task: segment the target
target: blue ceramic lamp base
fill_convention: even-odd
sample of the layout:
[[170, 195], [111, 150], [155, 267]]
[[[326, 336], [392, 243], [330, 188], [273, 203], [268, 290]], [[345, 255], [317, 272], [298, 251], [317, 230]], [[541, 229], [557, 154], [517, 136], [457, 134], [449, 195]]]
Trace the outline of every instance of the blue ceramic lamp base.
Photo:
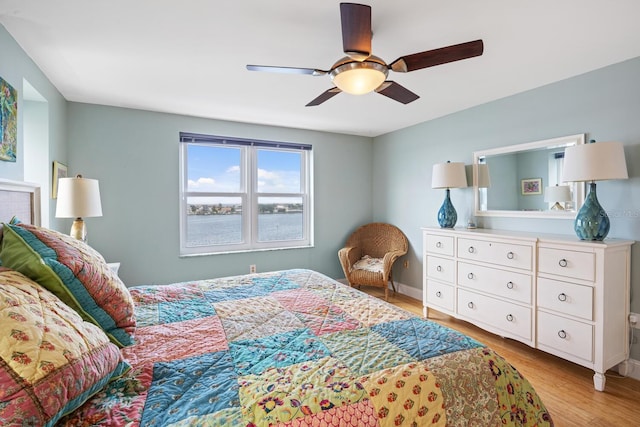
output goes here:
[[450, 190], [446, 188], [446, 195], [443, 203], [438, 213], [438, 222], [441, 228], [454, 228], [457, 221], [457, 213], [454, 207], [451, 202], [450, 197]]
[[575, 219], [574, 225], [574, 229], [578, 237], [582, 240], [602, 241], [608, 234], [610, 227], [610, 221], [606, 213], [598, 201], [596, 194], [596, 183], [591, 181], [589, 194], [587, 196]]

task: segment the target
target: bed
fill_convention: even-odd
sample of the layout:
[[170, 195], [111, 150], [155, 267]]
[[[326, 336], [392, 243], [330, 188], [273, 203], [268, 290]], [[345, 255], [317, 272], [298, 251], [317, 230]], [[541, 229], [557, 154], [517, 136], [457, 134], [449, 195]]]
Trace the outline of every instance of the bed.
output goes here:
[[305, 268], [154, 286], [125, 287], [97, 252], [63, 234], [15, 220], [4, 225], [0, 256], [0, 335], [0, 425], [135, 426], [420, 426], [424, 425], [535, 426], [554, 425], [549, 414], [528, 381], [495, 352], [475, 340], [344, 285], [320, 273]]

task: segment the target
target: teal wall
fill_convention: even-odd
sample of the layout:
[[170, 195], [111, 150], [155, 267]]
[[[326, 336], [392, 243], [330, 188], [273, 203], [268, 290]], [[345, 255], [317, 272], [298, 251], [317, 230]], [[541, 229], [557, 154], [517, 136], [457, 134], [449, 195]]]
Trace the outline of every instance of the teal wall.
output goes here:
[[[487, 210], [518, 210], [518, 203], [520, 190], [517, 166], [517, 154], [511, 153], [492, 156], [487, 156], [486, 163], [490, 172], [491, 184], [487, 191]], [[472, 185], [472, 175], [469, 179], [469, 185]]]
[[[90, 244], [103, 254], [107, 260], [121, 262], [120, 274], [126, 284], [162, 283], [248, 273], [250, 264], [256, 264], [258, 272], [298, 267], [311, 268], [336, 278], [344, 277], [336, 253], [356, 226], [370, 221], [372, 216], [371, 184], [372, 178], [372, 138], [361, 137], [230, 122], [120, 108], [69, 102], [68, 106], [69, 120], [69, 173], [99, 179], [104, 217], [86, 219]], [[178, 136], [180, 131], [228, 136], [313, 144], [315, 245], [311, 248], [179, 258], [179, 147]]]
[[[44, 164], [48, 164], [48, 177], [52, 177], [52, 161], [56, 160], [66, 164], [67, 140], [66, 132], [67, 112], [67, 103], [58, 91], [29, 57], [24, 52], [2, 25], [0, 25], [0, 76], [18, 91], [18, 137], [17, 162], [8, 162], [0, 161], [0, 178], [21, 181], [25, 181], [25, 162], [34, 161], [25, 157], [24, 136], [23, 124], [24, 120], [25, 103], [23, 99], [23, 81], [27, 80], [47, 101], [49, 108], [49, 125], [48, 132], [49, 136], [48, 151], [37, 160], [48, 157]], [[55, 203], [50, 203], [48, 212], [42, 212], [51, 218], [49, 225], [55, 227], [58, 223], [53, 216], [55, 209]], [[50, 198], [50, 182], [42, 184], [42, 198]], [[0, 219], [1, 222], [8, 219]], [[43, 203], [44, 207], [48, 203]]]
[[[422, 243], [420, 227], [437, 225], [437, 212], [443, 200], [443, 191], [430, 189], [432, 164], [448, 160], [472, 163], [472, 152], [479, 150], [581, 133], [587, 133], [587, 138], [599, 141], [615, 140], [624, 143], [630, 180], [598, 182], [598, 197], [611, 219], [610, 237], [640, 240], [640, 57], [605, 68], [384, 135], [374, 138], [374, 169], [382, 171], [374, 176], [373, 217], [377, 220], [388, 220], [402, 228], [410, 240], [409, 269], [397, 269], [396, 279], [400, 282], [419, 289], [422, 283], [421, 258]], [[561, 219], [537, 219], [478, 217], [478, 225], [488, 228], [535, 231], [573, 235], [573, 221]], [[451, 190], [452, 201], [458, 212], [458, 227], [464, 227], [469, 216], [473, 214], [473, 188]], [[640, 313], [640, 242], [632, 248], [632, 283], [631, 310]], [[640, 359], [640, 350], [636, 344], [634, 348], [635, 359]]]

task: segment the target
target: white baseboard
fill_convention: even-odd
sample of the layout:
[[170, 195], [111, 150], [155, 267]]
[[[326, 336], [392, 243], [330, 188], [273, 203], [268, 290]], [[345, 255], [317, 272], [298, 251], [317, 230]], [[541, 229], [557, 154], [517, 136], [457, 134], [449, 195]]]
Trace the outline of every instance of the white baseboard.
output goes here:
[[398, 293], [402, 294], [420, 301], [424, 300], [423, 299], [422, 291], [423, 290], [400, 283], [395, 283]]
[[621, 375], [638, 380], [640, 380], [640, 361], [634, 359], [630, 359], [618, 365], [618, 371]]

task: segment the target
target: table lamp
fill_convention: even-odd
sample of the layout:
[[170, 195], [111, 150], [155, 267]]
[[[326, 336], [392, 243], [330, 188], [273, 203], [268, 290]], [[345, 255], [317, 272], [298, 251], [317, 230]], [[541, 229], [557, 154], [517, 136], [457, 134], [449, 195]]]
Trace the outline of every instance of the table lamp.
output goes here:
[[554, 203], [550, 208], [550, 210], [565, 210], [565, 206], [562, 204], [572, 200], [571, 197], [570, 187], [567, 185], [556, 185], [554, 186], [550, 186], [545, 188], [544, 197], [544, 201], [548, 203]]
[[457, 213], [450, 200], [450, 188], [462, 188], [467, 187], [465, 164], [460, 162], [456, 162], [452, 163], [448, 161], [447, 163], [434, 164], [432, 171], [432, 189], [446, 189], [446, 193], [444, 201], [438, 213], [438, 222], [441, 228], [453, 228], [457, 221]]
[[588, 240], [603, 241], [610, 229], [609, 218], [597, 199], [595, 181], [602, 180], [627, 179], [628, 176], [623, 144], [619, 142], [602, 142], [596, 143], [592, 139], [591, 143], [572, 146], [565, 149], [565, 157], [563, 171], [563, 182], [589, 182], [589, 192], [575, 219], [574, 229], [578, 237], [582, 240]]
[[87, 235], [86, 225], [81, 217], [97, 217], [102, 216], [102, 212], [98, 180], [83, 178], [80, 174], [73, 178], [60, 178], [58, 184], [58, 194], [55, 217], [60, 218], [75, 218], [70, 231], [71, 236], [82, 241], [86, 241]]

